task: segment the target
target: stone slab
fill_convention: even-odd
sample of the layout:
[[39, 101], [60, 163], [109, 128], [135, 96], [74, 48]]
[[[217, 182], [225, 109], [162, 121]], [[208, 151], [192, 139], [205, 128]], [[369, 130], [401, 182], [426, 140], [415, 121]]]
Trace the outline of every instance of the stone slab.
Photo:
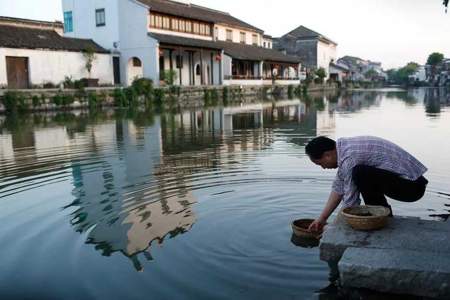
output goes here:
[[329, 225], [323, 235], [320, 245], [320, 258], [325, 261], [339, 261], [346, 249], [350, 247], [356, 248], [379, 249], [406, 250], [431, 253], [445, 253], [450, 256], [450, 229], [449, 222], [444, 222], [424, 220], [408, 217], [404, 218], [400, 217], [391, 218], [386, 227], [381, 230], [368, 232], [353, 230], [340, 215], [334, 224]]
[[362, 288], [366, 288], [383, 292], [406, 294], [443, 299], [450, 299], [450, 255], [445, 253], [426, 253], [417, 251], [405, 250], [397, 250], [357, 248], [348, 248], [345, 252], [339, 264], [341, 283], [344, 287]]

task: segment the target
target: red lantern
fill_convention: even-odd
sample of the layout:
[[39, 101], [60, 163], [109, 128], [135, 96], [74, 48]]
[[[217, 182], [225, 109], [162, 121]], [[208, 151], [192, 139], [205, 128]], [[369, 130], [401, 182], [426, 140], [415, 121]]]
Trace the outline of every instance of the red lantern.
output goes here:
[[222, 56], [219, 54], [218, 53], [215, 57], [216, 61], [221, 61], [222, 60]]

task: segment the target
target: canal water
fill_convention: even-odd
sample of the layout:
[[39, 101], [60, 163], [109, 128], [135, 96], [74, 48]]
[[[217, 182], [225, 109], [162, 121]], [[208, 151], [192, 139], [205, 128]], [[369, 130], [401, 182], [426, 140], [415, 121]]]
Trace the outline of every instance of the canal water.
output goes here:
[[389, 89], [336, 94], [315, 94], [302, 99], [271, 101], [225, 107], [157, 113], [147, 112], [90, 112], [40, 114], [17, 117], [0, 117], [0, 299], [328, 299], [322, 290], [328, 285], [329, 267], [319, 260], [319, 251], [291, 241], [290, 222], [297, 218], [314, 218], [319, 214], [327, 198], [335, 172], [321, 169], [310, 162], [304, 152], [305, 143], [314, 136], [325, 135], [333, 138], [360, 135], [376, 135], [392, 140], [420, 159], [428, 168], [429, 189], [421, 201], [407, 204], [391, 201], [395, 214], [442, 220], [448, 218], [450, 209], [450, 94], [435, 89], [400, 90]]

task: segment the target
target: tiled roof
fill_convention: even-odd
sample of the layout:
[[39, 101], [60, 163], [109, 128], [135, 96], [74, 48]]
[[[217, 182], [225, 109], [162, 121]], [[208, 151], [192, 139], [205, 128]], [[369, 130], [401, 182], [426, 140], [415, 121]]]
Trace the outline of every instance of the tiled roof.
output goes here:
[[340, 69], [344, 71], [348, 71], [350, 70], [348, 66], [344, 65], [345, 64], [335, 63], [331, 62], [330, 65], [330, 66], [334, 67], [338, 69]]
[[283, 63], [300, 63], [300, 57], [286, 55], [278, 51], [271, 49], [249, 45], [229, 42], [221, 41], [210, 41], [198, 39], [181, 37], [172, 35], [149, 33], [150, 36], [158, 40], [160, 43], [175, 46], [181, 46], [212, 49], [217, 50], [223, 50], [225, 54], [235, 59], [259, 61], [271, 61]]
[[330, 43], [332, 43], [337, 45], [338, 44], [325, 36], [306, 27], [304, 26], [299, 26], [299, 27], [286, 34], [286, 35], [282, 37], [290, 36], [288, 37], [293, 37], [296, 39], [308, 39], [315, 38], [324, 40]]
[[27, 19], [10, 17], [6, 16], [0, 16], [0, 22], [3, 23], [7, 22], [10, 23], [15, 24], [13, 23], [19, 24], [23, 24], [38, 25], [44, 27], [48, 27], [63, 28], [63, 23], [60, 21], [50, 22], [52, 21], [46, 21]]
[[198, 20], [213, 23], [225, 24], [263, 33], [262, 30], [232, 16], [228, 13], [215, 10], [193, 4], [189, 4], [166, 0], [137, 0], [140, 2], [150, 7], [150, 11], [152, 11]]
[[55, 31], [13, 26], [5, 25], [0, 25], [0, 47], [9, 48], [43, 49], [58, 50], [75, 51], [79, 52], [90, 48], [99, 53], [108, 53], [108, 51], [101, 47], [92, 40], [88, 39], [67, 38], [61, 36]]
[[261, 61], [271, 61], [283, 63], [300, 63], [300, 58], [295, 56], [286, 55], [276, 50], [272, 49], [249, 45], [236, 43], [226, 42], [221, 42], [220, 40], [219, 44], [223, 47], [225, 54], [226, 54], [236, 59], [248, 60]]
[[157, 40], [163, 44], [175, 46], [181, 46], [199, 48], [203, 48], [217, 50], [221, 50], [223, 49], [218, 43], [211, 40], [207, 40], [190, 38], [182, 37], [173, 35], [154, 33], [149, 33], [149, 35]]

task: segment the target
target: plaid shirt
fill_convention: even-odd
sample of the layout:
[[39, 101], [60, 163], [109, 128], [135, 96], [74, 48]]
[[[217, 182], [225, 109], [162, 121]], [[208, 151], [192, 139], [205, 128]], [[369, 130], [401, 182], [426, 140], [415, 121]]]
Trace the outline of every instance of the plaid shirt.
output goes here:
[[343, 196], [342, 202], [344, 207], [349, 207], [359, 205], [361, 201], [359, 194], [360, 194], [352, 179], [352, 171], [354, 166], [361, 165], [371, 166], [398, 174], [403, 178], [410, 180], [416, 180], [427, 171], [426, 167], [410, 154], [398, 146], [391, 142], [377, 137], [367, 136], [359, 136], [361, 137], [343, 138], [338, 139], [336, 147], [337, 149], [338, 171], [334, 182], [333, 183], [332, 190], [338, 194]]

